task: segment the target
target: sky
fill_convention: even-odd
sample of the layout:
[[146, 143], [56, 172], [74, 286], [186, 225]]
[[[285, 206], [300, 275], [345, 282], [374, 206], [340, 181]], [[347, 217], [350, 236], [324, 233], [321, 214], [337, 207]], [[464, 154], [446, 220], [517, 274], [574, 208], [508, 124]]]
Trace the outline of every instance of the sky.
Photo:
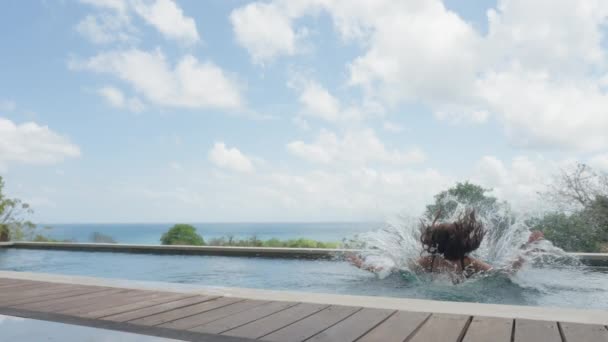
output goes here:
[[608, 2], [600, 0], [502, 0], [494, 1], [420, 0], [282, 0], [254, 1], [226, 0], [114, 0], [16, 1], [3, 2], [0, 14], [0, 170], [9, 195], [29, 202], [35, 210], [33, 220], [46, 223], [95, 222], [375, 221], [397, 214], [419, 214], [438, 192], [458, 182], [470, 181], [493, 190], [492, 194], [511, 203], [519, 211], [542, 203], [538, 196], [554, 175], [580, 161], [598, 170], [608, 170], [608, 68], [606, 31]]

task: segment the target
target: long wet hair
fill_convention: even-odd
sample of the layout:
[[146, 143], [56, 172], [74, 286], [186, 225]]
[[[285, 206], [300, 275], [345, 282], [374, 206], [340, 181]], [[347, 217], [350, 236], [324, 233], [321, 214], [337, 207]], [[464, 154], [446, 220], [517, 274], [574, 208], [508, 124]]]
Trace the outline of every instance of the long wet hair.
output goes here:
[[422, 223], [420, 240], [423, 246], [423, 251], [429, 253], [434, 256], [438, 255], [442, 255], [445, 259], [454, 261], [459, 260], [464, 264], [464, 257], [479, 247], [486, 233], [482, 223], [476, 219], [475, 210], [467, 210], [457, 218], [457, 220], [451, 223], [444, 223], [436, 224], [441, 212], [438, 212], [434, 220], [430, 225]]

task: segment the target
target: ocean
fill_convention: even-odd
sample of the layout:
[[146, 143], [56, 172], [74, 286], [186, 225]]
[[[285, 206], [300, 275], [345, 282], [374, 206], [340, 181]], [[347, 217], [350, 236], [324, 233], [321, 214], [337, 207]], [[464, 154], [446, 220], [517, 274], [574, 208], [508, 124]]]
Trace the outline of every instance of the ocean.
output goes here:
[[[191, 223], [205, 239], [231, 235], [237, 238], [247, 238], [255, 235], [258, 239], [267, 239], [274, 238], [283, 239], [304, 238], [327, 242], [339, 242], [343, 239], [355, 234], [377, 229], [382, 227], [382, 223], [374, 222], [345, 222], [323, 223], [280, 223]], [[40, 224], [39, 227], [52, 227], [48, 230], [40, 229], [48, 237], [60, 240], [68, 239], [80, 242], [89, 242], [92, 234], [98, 232], [110, 236], [119, 243], [136, 244], [160, 244], [160, 236], [173, 225], [169, 223], [123, 223], [101, 224], [85, 223], [81, 224], [71, 223], [69, 224]]]

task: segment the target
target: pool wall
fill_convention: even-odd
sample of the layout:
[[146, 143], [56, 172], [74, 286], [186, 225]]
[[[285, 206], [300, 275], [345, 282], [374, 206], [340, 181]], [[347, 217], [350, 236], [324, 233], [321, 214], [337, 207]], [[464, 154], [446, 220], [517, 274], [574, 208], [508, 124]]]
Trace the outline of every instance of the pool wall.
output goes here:
[[[294, 248], [243, 247], [197, 246], [175, 245], [151, 245], [129, 244], [83, 243], [26, 242], [0, 242], [0, 248], [40, 249], [47, 250], [86, 251], [109, 252], [138, 253], [150, 254], [205, 255], [259, 257], [288, 258], [329, 259], [342, 256], [349, 253], [356, 253], [360, 250], [351, 249]], [[568, 253], [576, 257], [584, 264], [591, 266], [608, 266], [608, 253]]]

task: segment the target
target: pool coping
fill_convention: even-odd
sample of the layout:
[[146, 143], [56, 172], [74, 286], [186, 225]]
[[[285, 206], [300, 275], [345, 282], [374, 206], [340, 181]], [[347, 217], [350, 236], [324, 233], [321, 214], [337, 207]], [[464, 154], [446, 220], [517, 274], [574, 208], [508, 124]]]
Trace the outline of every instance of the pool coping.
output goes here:
[[[253, 247], [211, 246], [167, 245], [131, 244], [89, 243], [67, 242], [32, 242], [16, 241], [14, 242], [0, 242], [0, 247], [31, 249], [41, 249], [87, 251], [115, 252], [161, 254], [219, 255], [228, 256], [293, 258], [331, 258], [351, 253], [357, 253], [362, 251], [357, 249], [297, 248]], [[585, 264], [595, 266], [608, 266], [608, 253], [590, 253], [572, 252], [568, 254], [577, 258]]]
[[185, 284], [117, 279], [113, 278], [102, 278], [26, 272], [0, 271], [0, 277], [28, 280], [81, 285], [90, 285], [132, 289], [166, 291], [170, 292], [244, 298], [249, 299], [298, 302], [365, 307], [433, 313], [438, 313], [539, 320], [608, 325], [608, 311], [596, 309], [570, 309], [566, 308], [474, 303], [456, 302], [375, 296], [362, 296], [290, 291], [269, 290], [259, 289], [209, 286], [194, 284]]

